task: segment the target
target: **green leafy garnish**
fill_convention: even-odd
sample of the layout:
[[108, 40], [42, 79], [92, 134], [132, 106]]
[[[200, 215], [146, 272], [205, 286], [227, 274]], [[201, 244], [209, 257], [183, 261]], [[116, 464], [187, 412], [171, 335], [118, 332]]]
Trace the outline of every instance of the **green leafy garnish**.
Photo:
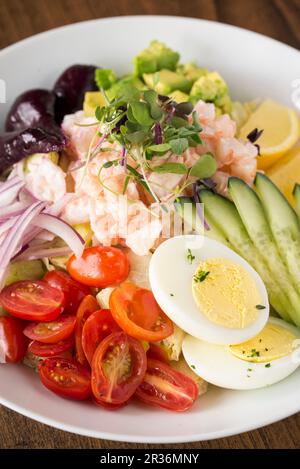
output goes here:
[[181, 174], [185, 174], [187, 173], [187, 169], [185, 165], [181, 163], [164, 163], [164, 164], [150, 168], [153, 169], [151, 170], [157, 173], [166, 173]]
[[195, 283], [202, 282], [206, 279], [210, 272], [208, 271], [204, 271], [202, 270], [198, 272], [194, 275], [194, 281]]
[[255, 349], [252, 349], [250, 353], [251, 353], [249, 357], [258, 357], [260, 356], [260, 352]]
[[256, 309], [261, 310], [265, 309], [266, 307], [263, 305], [258, 304], [257, 306], [256, 304]]
[[270, 368], [271, 366], [270, 362], [269, 364], [268, 362], [265, 366], [265, 368]]
[[109, 89], [117, 80], [115, 73], [110, 69], [97, 69], [95, 73], [95, 79], [96, 83], [100, 90], [102, 89], [105, 90]]

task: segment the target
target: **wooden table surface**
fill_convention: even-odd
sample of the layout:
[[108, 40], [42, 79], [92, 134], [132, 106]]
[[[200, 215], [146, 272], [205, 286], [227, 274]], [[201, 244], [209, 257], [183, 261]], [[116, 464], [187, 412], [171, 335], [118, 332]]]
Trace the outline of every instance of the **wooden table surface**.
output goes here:
[[[19, 40], [45, 30], [67, 24], [90, 19], [120, 15], [149, 14], [165, 14], [198, 17], [233, 24], [265, 34], [298, 48], [300, 44], [300, 0], [133, 0], [0, 0], [0, 49]], [[164, 448], [164, 445], [143, 445], [112, 442], [83, 437], [51, 428], [33, 421], [3, 407], [0, 407], [0, 448]], [[171, 445], [165, 447], [190, 448], [296, 448], [300, 446], [300, 414], [261, 429], [233, 437], [205, 442]]]

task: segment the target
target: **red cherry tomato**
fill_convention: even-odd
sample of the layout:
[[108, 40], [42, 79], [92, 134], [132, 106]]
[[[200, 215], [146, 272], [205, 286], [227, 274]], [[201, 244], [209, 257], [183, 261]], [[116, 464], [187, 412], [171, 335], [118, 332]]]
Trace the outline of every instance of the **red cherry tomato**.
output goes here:
[[155, 299], [153, 293], [149, 290], [142, 288], [130, 283], [124, 283], [113, 290], [109, 300], [109, 304], [111, 312], [115, 320], [124, 331], [131, 336], [137, 339], [152, 342], [159, 341], [169, 336], [173, 333], [173, 323], [165, 314], [161, 309]]
[[98, 346], [94, 354], [92, 362], [92, 391], [97, 401], [112, 405], [117, 405], [125, 403], [134, 393], [142, 381], [146, 370], [146, 355], [144, 349], [139, 341], [127, 335], [123, 332], [116, 332], [106, 337]]
[[83, 327], [86, 321], [91, 314], [96, 311], [99, 307], [97, 300], [91, 295], [87, 295], [82, 301], [78, 309], [76, 316], [77, 319], [75, 331], [75, 343], [76, 357], [78, 362], [83, 365], [89, 365], [87, 360], [82, 346], [82, 335]]
[[66, 359], [61, 357], [51, 357], [41, 361], [38, 366], [39, 374], [42, 384], [51, 391], [63, 397], [78, 400], [82, 400], [86, 399], [90, 396], [91, 392], [90, 371], [75, 361]]
[[48, 344], [52, 344], [56, 343], [65, 339], [71, 335], [75, 327], [76, 321], [76, 316], [68, 314], [63, 314], [57, 319], [53, 321], [47, 322], [35, 322], [31, 323], [25, 328], [23, 332], [25, 336], [32, 340], [36, 340], [40, 342]]
[[29, 352], [39, 357], [49, 357], [61, 355], [64, 352], [69, 350], [73, 347], [74, 343], [74, 337], [70, 336], [65, 340], [60, 341], [54, 344], [49, 344], [40, 342], [36, 340], [29, 343], [28, 350]]
[[60, 290], [49, 285], [45, 282], [35, 280], [37, 281], [20, 281], [12, 284], [4, 288], [0, 294], [0, 302], [6, 311], [7, 310], [12, 316], [31, 321], [50, 321], [54, 320], [62, 313], [64, 306], [64, 294]]
[[6, 316], [2, 316], [0, 319], [0, 363], [16, 363], [21, 361], [25, 355], [27, 345], [27, 341], [23, 334], [24, 324], [18, 319]]
[[125, 253], [118, 248], [112, 247], [97, 246], [85, 249], [81, 258], [77, 258], [73, 255], [69, 260], [67, 266], [67, 270], [72, 277], [81, 283], [87, 285], [100, 288], [105, 288], [114, 284], [123, 282], [128, 277], [129, 271], [129, 262]]
[[157, 360], [148, 359], [147, 370], [143, 382], [138, 388], [135, 394], [140, 400], [147, 404], [161, 407], [179, 412], [187, 411], [194, 403], [198, 396], [198, 388], [194, 380], [175, 370], [168, 365]]
[[75, 280], [70, 277], [66, 272], [60, 271], [49, 271], [45, 276], [43, 280], [53, 287], [60, 289], [64, 293], [65, 299], [65, 307], [64, 311], [68, 313], [75, 314], [78, 308], [80, 303], [86, 295], [91, 294], [91, 289], [86, 286], [81, 284]]
[[160, 346], [154, 343], [150, 343], [149, 345], [149, 349], [147, 351], [147, 359], [153, 359], [158, 360], [164, 363], [169, 364], [169, 359], [167, 354], [165, 350]]
[[104, 309], [96, 311], [89, 316], [85, 323], [83, 327], [82, 336], [82, 344], [83, 350], [88, 361], [91, 365], [94, 353], [97, 347], [102, 340], [113, 332], [117, 332], [121, 330], [117, 323], [114, 320], [111, 314], [110, 310]]

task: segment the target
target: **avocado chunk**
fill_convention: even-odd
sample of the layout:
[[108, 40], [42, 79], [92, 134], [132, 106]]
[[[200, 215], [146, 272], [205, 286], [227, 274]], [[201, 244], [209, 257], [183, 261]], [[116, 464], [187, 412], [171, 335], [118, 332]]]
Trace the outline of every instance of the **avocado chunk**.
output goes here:
[[86, 117], [94, 117], [95, 115], [96, 108], [105, 106], [106, 103], [104, 95], [100, 92], [95, 91], [93, 92], [86, 92], [85, 94], [83, 107], [84, 113]]
[[174, 71], [178, 62], [180, 57], [178, 53], [174, 51], [169, 48], [164, 44], [158, 41], [152, 41], [147, 49], [144, 50], [134, 58], [134, 74], [139, 77], [146, 73], [146, 74], [153, 73], [162, 69], [166, 69]]
[[169, 95], [172, 91], [177, 90], [184, 92], [188, 92], [190, 88], [190, 83], [185, 77], [167, 69], [163, 69], [156, 73], [147, 74], [143, 74], [143, 78], [147, 86], [152, 89], [163, 95]]
[[95, 73], [95, 80], [99, 89], [103, 89], [105, 90], [110, 88], [117, 80], [116, 76], [113, 70], [109, 69], [97, 69]]
[[189, 101], [189, 95], [179, 90], [176, 90], [169, 94], [169, 97], [173, 100], [178, 103], [187, 102]]
[[24, 280], [38, 280], [42, 278], [45, 274], [46, 270], [42, 261], [38, 260], [29, 260], [27, 261], [18, 261], [10, 264], [6, 276], [5, 281], [5, 285], [9, 285], [16, 282]]
[[109, 100], [111, 101], [117, 97], [122, 92], [122, 88], [123, 88], [129, 85], [134, 87], [140, 90], [146, 89], [146, 87], [144, 83], [138, 78], [132, 75], [126, 75], [113, 84], [112, 87], [106, 90], [106, 94]]
[[191, 89], [190, 96], [192, 102], [196, 102], [201, 99], [204, 101], [213, 103], [224, 112], [231, 112], [231, 101], [229, 95], [227, 84], [218, 72], [210, 72], [196, 80]]

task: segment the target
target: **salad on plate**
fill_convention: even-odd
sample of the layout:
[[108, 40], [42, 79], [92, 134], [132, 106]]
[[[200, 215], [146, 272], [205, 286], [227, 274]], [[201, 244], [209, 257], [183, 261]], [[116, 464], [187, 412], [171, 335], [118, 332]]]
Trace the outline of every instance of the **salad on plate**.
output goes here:
[[61, 397], [77, 400], [87, 399], [109, 410], [120, 408], [136, 399], [146, 404], [178, 412], [187, 411], [211, 384], [225, 388], [246, 390], [272, 385], [294, 372], [299, 367], [300, 321], [300, 177], [299, 116], [295, 111], [269, 99], [260, 99], [244, 103], [233, 101], [225, 80], [219, 72], [201, 67], [194, 63], [181, 63], [179, 54], [157, 40], [135, 57], [133, 71], [119, 78], [112, 69], [88, 65], [73, 65], [63, 72], [51, 90], [31, 89], [16, 98], [7, 116], [4, 130], [0, 135], [0, 363], [22, 363], [37, 371], [41, 385]]

